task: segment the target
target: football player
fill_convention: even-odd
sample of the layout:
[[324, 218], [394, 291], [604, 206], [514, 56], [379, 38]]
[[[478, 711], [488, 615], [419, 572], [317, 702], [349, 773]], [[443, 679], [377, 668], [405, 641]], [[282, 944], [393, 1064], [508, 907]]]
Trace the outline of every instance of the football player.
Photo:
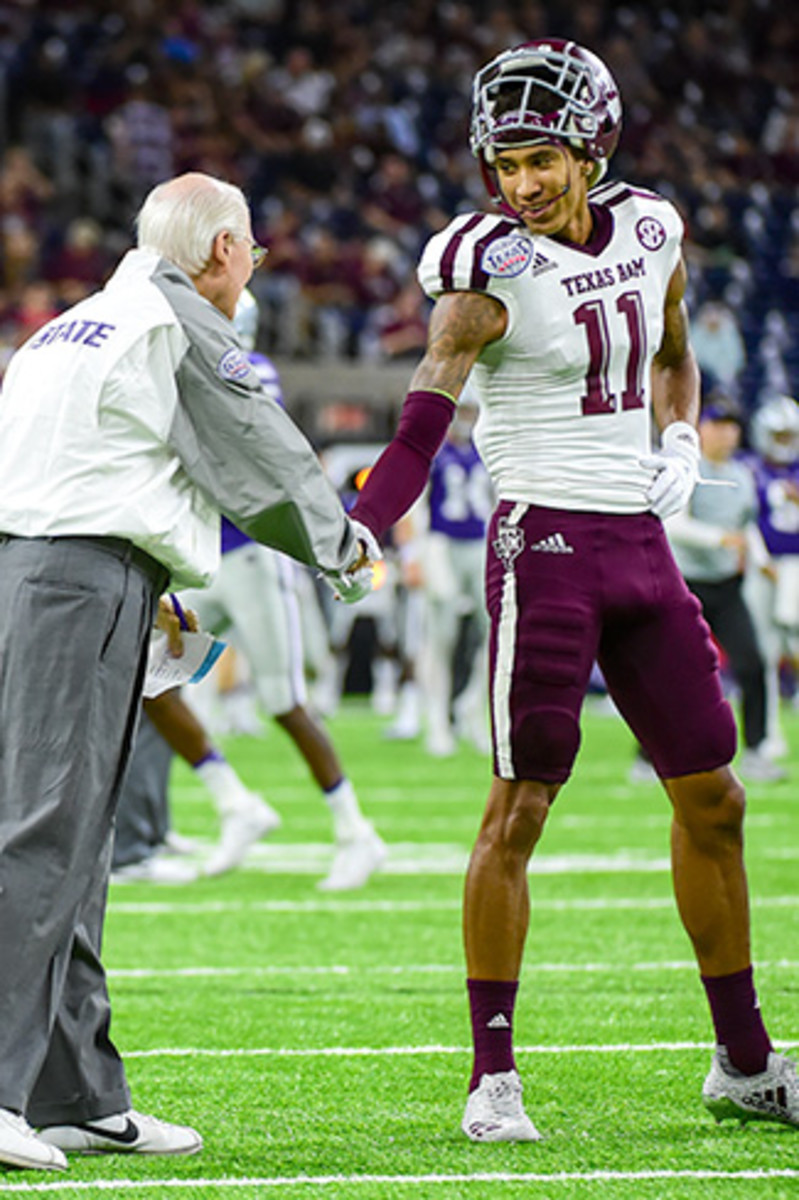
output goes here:
[[[493, 506], [490, 481], [472, 439], [479, 408], [473, 396], [464, 394], [446, 438], [432, 464], [428, 497], [429, 527], [421, 540], [422, 587], [425, 603], [425, 622], [420, 662], [426, 705], [426, 749], [434, 756], [445, 757], [455, 753], [456, 731], [469, 738], [481, 751], [487, 749], [487, 667], [486, 648], [487, 620], [481, 592], [485, 560], [485, 528]], [[476, 634], [467, 681], [453, 706], [455, 658], [461, 620], [465, 616], [474, 624]], [[457, 714], [453, 730], [452, 708]]]
[[[594, 661], [598, 660], [611, 696], [654, 764], [671, 804], [673, 877], [679, 913], [694, 948], [718, 1043], [702, 1095], [716, 1119], [733, 1116], [799, 1124], [796, 1065], [773, 1050], [754, 989], [743, 843], [744, 789], [730, 766], [736, 747], [735, 721], [722, 692], [711, 634], [670, 553], [661, 520], [686, 505], [698, 480], [699, 371], [689, 344], [681, 218], [668, 200], [624, 182], [602, 182], [621, 131], [622, 104], [612, 73], [595, 54], [571, 42], [546, 38], [501, 53], [478, 72], [473, 85], [471, 144], [497, 212], [463, 212], [430, 240], [422, 255], [418, 278], [434, 302], [426, 352], [414, 374], [395, 435], [373, 470], [352, 513], [379, 536], [415, 501], [452, 419], [465, 381], [471, 372], [482, 407], [478, 444], [499, 499], [488, 530], [486, 595], [491, 624], [490, 663], [494, 777], [465, 882], [464, 933], [475, 1057], [462, 1129], [474, 1141], [535, 1141], [541, 1136], [525, 1110], [511, 1042], [514, 1008], [529, 916], [528, 861], [579, 749], [581, 708]], [[653, 416], [661, 437], [656, 453], [650, 447]]]
[[[387, 857], [386, 846], [362, 812], [352, 782], [345, 773], [326, 728], [308, 707], [297, 578], [300, 569], [286, 556], [258, 544], [223, 517], [221, 565], [209, 588], [182, 594], [186, 606], [197, 613], [201, 627], [215, 633], [227, 632], [249, 667], [260, 705], [292, 739], [323, 795], [332, 817], [336, 849], [328, 874], [318, 883], [321, 890], [340, 891], [361, 888]], [[231, 803], [221, 806], [221, 841], [205, 864], [205, 874], [218, 875], [239, 864], [254, 840], [280, 825], [279, 815], [258, 796], [242, 789], [227, 788]], [[254, 297], [246, 289], [237, 306], [234, 322], [242, 344], [270, 402], [283, 405], [279, 374], [270, 360], [256, 351], [257, 310]]]
[[746, 582], [746, 594], [765, 661], [768, 702], [767, 746], [773, 755], [781, 756], [788, 752], [780, 718], [780, 694], [779, 671], [782, 660], [787, 659], [795, 666], [799, 661], [799, 404], [791, 397], [779, 396], [765, 402], [754, 412], [750, 427], [750, 438], [754, 451], [749, 464], [754, 472], [757, 491], [759, 527], [770, 556], [771, 572], [749, 572]]

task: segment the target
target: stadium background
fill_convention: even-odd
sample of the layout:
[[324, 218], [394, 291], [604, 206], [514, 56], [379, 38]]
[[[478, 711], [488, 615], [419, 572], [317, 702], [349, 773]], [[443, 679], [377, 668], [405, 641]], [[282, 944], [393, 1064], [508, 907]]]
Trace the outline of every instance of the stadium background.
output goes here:
[[501, 49], [531, 37], [558, 34], [592, 46], [614, 70], [624, 99], [625, 127], [610, 173], [655, 188], [675, 200], [687, 222], [691, 311], [710, 298], [726, 301], [745, 345], [745, 362], [733, 384], [748, 411], [770, 394], [799, 392], [799, 22], [786, 0], [732, 0], [716, 3], [504, 3], [413, 0], [405, 3], [305, 0], [180, 0], [165, 6], [155, 0], [17, 0], [0, 4], [0, 347], [4, 355], [51, 312], [100, 282], [131, 239], [132, 216], [150, 185], [171, 174], [199, 168], [241, 184], [253, 204], [257, 237], [270, 248], [270, 259], [253, 283], [262, 305], [261, 349], [276, 357], [290, 405], [308, 434], [322, 445], [338, 438], [381, 438], [390, 427], [422, 343], [426, 305], [414, 280], [421, 244], [460, 208], [485, 205], [482, 183], [467, 147], [469, 84], [476, 67]]

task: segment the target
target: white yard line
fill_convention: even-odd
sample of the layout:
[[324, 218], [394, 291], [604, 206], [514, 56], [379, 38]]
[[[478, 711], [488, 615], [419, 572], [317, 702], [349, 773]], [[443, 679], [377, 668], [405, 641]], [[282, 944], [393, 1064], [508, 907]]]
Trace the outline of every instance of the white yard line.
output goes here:
[[[205, 915], [260, 912], [269, 913], [314, 914], [379, 913], [387, 915], [421, 912], [459, 912], [462, 906], [460, 899], [446, 900], [384, 900], [356, 898], [345, 900], [322, 899], [296, 900], [243, 901], [235, 900], [181, 901], [169, 899], [140, 901], [123, 901], [124, 890], [115, 889], [107, 910], [113, 915]], [[643, 898], [625, 898], [621, 897], [558, 899], [532, 897], [533, 912], [626, 911], [673, 910], [676, 904], [671, 896]], [[752, 901], [754, 909], [791, 909], [799, 907], [799, 893], [768, 897], [753, 896]], [[176, 895], [174, 889], [169, 888], [170, 896]]]
[[[174, 1058], [374, 1058], [472, 1055], [472, 1046], [429, 1045], [424, 1046], [356, 1047], [340, 1047], [330, 1046], [310, 1048], [264, 1047], [236, 1048], [189, 1047], [164, 1047], [145, 1050], [125, 1050], [124, 1059]], [[713, 1042], [680, 1041], [675, 1042], [596, 1044], [536, 1045], [514, 1047], [515, 1055], [577, 1055], [703, 1052], [713, 1050]], [[794, 1040], [773, 1042], [778, 1049], [790, 1049], [799, 1044]]]
[[[225, 978], [245, 977], [296, 976], [339, 977], [370, 975], [406, 976], [411, 974], [436, 975], [452, 974], [460, 978], [464, 972], [463, 964], [409, 964], [399, 965], [373, 964], [355, 965], [333, 964], [329, 965], [256, 965], [223, 967], [199, 966], [176, 968], [119, 968], [107, 970], [106, 975], [114, 980]], [[533, 960], [523, 967], [523, 975], [533, 975], [537, 973], [610, 973], [676, 971], [696, 971], [695, 960], [680, 960], [628, 963], [611, 963], [537, 962]], [[777, 960], [756, 963], [757, 970], [799, 970], [799, 961]]]
[[116, 1179], [112, 1180], [0, 1183], [0, 1194], [5, 1193], [129, 1192], [161, 1189], [219, 1191], [253, 1188], [296, 1188], [381, 1186], [392, 1187], [468, 1185], [504, 1184], [558, 1184], [602, 1182], [629, 1184], [651, 1181], [762, 1181], [799, 1179], [799, 1168], [753, 1168], [735, 1170], [691, 1169], [657, 1169], [634, 1171], [596, 1170], [592, 1171], [435, 1173], [410, 1175], [384, 1174], [356, 1174], [247, 1177], [147, 1179]]

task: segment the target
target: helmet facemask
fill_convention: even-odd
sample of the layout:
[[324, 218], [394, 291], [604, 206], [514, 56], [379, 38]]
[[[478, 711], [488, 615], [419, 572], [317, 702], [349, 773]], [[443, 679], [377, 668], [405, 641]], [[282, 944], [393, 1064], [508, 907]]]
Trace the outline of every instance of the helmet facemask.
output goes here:
[[489, 191], [496, 200], [501, 198], [492, 167], [499, 149], [545, 141], [564, 142], [594, 164], [588, 181], [591, 188], [601, 180], [619, 137], [621, 120], [621, 105], [617, 88], [608, 70], [596, 56], [572, 43], [551, 40], [531, 43], [501, 54], [480, 71], [474, 81], [470, 149], [480, 160]]

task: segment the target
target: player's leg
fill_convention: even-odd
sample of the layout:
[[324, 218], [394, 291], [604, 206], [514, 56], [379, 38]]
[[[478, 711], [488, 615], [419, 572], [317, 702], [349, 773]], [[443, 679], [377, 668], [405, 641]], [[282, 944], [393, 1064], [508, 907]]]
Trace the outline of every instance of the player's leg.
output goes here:
[[117, 882], [145, 881], [168, 884], [179, 884], [193, 882], [199, 876], [197, 867], [168, 852], [167, 840], [170, 833], [168, 791], [173, 751], [143, 711], [129, 765], [119, 798], [116, 814], [112, 866], [112, 879]]
[[750, 569], [745, 578], [743, 592], [744, 599], [751, 616], [759, 648], [764, 662], [766, 691], [766, 751], [771, 758], [783, 757], [787, 752], [787, 744], [782, 726], [779, 671], [785, 636], [774, 621], [774, 611], [776, 590], [774, 581], [761, 571]]
[[[464, 936], [474, 1048], [474, 1067], [462, 1128], [473, 1141], [537, 1140], [538, 1133], [521, 1105], [521, 1082], [513, 1064], [512, 1037], [514, 1007], [529, 916], [527, 865], [542, 832], [550, 804], [570, 772], [579, 743], [579, 713], [596, 653], [598, 630], [584, 558], [578, 552], [591, 538], [586, 528], [583, 543], [577, 536], [579, 522], [567, 514], [502, 504], [495, 516], [488, 536], [487, 595], [491, 626], [489, 644], [490, 682], [495, 776], [467, 873], [464, 909]], [[574, 551], [558, 555], [532, 552], [556, 531]]]
[[152, 724], [170, 748], [188, 763], [209, 792], [220, 817], [221, 829], [219, 842], [203, 866], [204, 874], [219, 875], [240, 865], [252, 845], [261, 838], [277, 829], [281, 823], [278, 813], [259, 796], [246, 786], [220, 749], [211, 739], [205, 727], [187, 703], [179, 689], [173, 689], [144, 702], [145, 710]]
[[743, 852], [744, 790], [731, 769], [723, 767], [711, 771], [663, 781], [673, 806], [671, 842], [673, 881], [680, 916], [693, 945], [702, 975], [720, 976], [738, 972], [750, 966], [749, 906]]
[[445, 757], [454, 754], [456, 747], [451, 721], [453, 662], [459, 623], [458, 594], [450, 551], [450, 539], [439, 533], [429, 533], [425, 539], [422, 552], [424, 610], [423, 631], [419, 657], [420, 674], [425, 698], [426, 718], [426, 747], [429, 753], [437, 757]]
[[470, 1093], [462, 1124], [463, 1130], [474, 1141], [535, 1141], [540, 1136], [521, 1105], [521, 1087], [513, 1051], [513, 1020], [524, 946], [528, 929], [530, 906], [527, 870], [530, 857], [541, 835], [557, 786], [525, 781], [493, 780], [480, 831], [471, 855], [465, 885], [463, 918], [468, 990], [474, 1052]]
[[650, 754], [673, 804], [672, 851], [674, 885], [681, 918], [694, 947], [710, 1006], [719, 1047], [702, 1095], [717, 1116], [740, 1114], [799, 1123], [799, 1100], [794, 1067], [772, 1053], [759, 1013], [751, 971], [748, 896], [743, 857], [744, 791], [729, 765], [735, 753], [736, 728], [732, 712], [722, 694], [717, 657], [697, 600], [689, 593], [666, 551], [653, 543], [650, 578], [657, 581], [650, 600], [634, 622], [624, 610], [605, 626], [599, 658], [614, 701]]
[[235, 641], [249, 665], [262, 707], [292, 740], [322, 792], [334, 824], [336, 850], [330, 872], [320, 885], [327, 890], [346, 890], [362, 886], [386, 858], [386, 848], [369, 821], [362, 814], [356, 792], [343, 767], [326, 727], [308, 709], [301, 621], [296, 586], [297, 568], [288, 558], [261, 546], [250, 546], [225, 557], [235, 557], [227, 583], [227, 600]]
[[731, 671], [740, 689], [744, 745], [745, 749], [738, 763], [738, 768], [746, 779], [761, 782], [777, 782], [785, 777], [785, 771], [771, 760], [766, 752], [766, 688], [765, 669], [750, 613], [743, 598], [740, 579], [734, 578], [716, 584], [716, 600], [711, 616], [701, 588], [694, 589], [703, 603], [705, 614], [719, 643], [727, 654]]
[[799, 1126], [799, 1085], [795, 1063], [775, 1053], [764, 1023], [754, 983], [750, 944], [749, 900], [743, 854], [744, 792], [730, 768], [722, 768], [708, 773], [663, 781], [673, 804], [672, 861], [675, 892], [682, 921], [693, 945], [714, 1022], [717, 1049], [703, 1089], [704, 1102], [717, 1119], [729, 1118], [769, 1120]]
[[470, 605], [471, 611], [470, 617], [473, 648], [469, 674], [463, 689], [456, 699], [454, 706], [456, 731], [458, 735], [471, 742], [480, 753], [490, 753], [488, 702], [488, 619], [482, 587], [485, 571], [485, 543], [481, 540], [461, 542], [451, 548], [460, 592]]

